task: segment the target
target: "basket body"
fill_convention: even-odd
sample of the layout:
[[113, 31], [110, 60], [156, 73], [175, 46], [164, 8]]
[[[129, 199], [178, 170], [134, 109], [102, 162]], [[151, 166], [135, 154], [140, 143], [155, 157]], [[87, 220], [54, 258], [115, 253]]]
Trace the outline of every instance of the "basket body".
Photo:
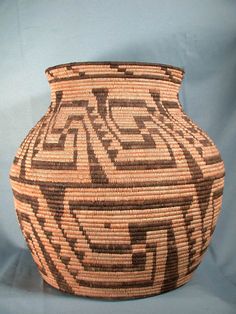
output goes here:
[[53, 67], [46, 70], [51, 89], [51, 103], [47, 112], [29, 133], [18, 150], [10, 172], [10, 176], [18, 219], [29, 248], [43, 278], [49, 284], [63, 291], [79, 295], [104, 298], [135, 298], [155, 295], [178, 287], [187, 282], [200, 262], [213, 233], [221, 206], [224, 181], [224, 164], [216, 147], [210, 138], [184, 113], [178, 98], [178, 94], [184, 71], [171, 66], [155, 64], [105, 62], [101, 63], [75, 63]]

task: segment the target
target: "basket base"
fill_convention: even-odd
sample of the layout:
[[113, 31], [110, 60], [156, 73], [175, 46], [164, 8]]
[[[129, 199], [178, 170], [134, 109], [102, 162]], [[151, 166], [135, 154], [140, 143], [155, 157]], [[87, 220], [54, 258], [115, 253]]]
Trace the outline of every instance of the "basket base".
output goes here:
[[[96, 299], [108, 300], [113, 301], [118, 301], [134, 299], [141, 299], [150, 297], [154, 296], [174, 290], [184, 285], [192, 278], [193, 272], [184, 276], [178, 280], [178, 284], [173, 288], [167, 287], [161, 290], [155, 291], [153, 287], [151, 287], [144, 293], [140, 291], [140, 293], [137, 292], [132, 294], [132, 288], [125, 294], [119, 289], [108, 289], [105, 291], [99, 291], [102, 289], [96, 289], [92, 288], [88, 289], [84, 289], [84, 287], [77, 287], [76, 292], [72, 292], [62, 288], [52, 283], [50, 279], [42, 274], [43, 280], [50, 286], [62, 292], [72, 295], [89, 298]], [[171, 287], [171, 281], [170, 284]]]

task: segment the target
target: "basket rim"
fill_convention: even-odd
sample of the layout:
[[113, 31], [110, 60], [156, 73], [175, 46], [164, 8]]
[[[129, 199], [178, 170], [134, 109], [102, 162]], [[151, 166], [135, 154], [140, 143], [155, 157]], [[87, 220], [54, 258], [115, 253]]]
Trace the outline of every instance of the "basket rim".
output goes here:
[[82, 61], [80, 62], [72, 62], [60, 64], [54, 65], [56, 66], [51, 66], [45, 69], [45, 73], [48, 73], [49, 71], [68, 66], [91, 65], [95, 65], [93, 66], [100, 65], [98, 66], [105, 65], [129, 65], [148, 66], [153, 66], [169, 68], [175, 69], [182, 72], [184, 75], [185, 71], [184, 68], [168, 64], [162, 63], [135, 61]]

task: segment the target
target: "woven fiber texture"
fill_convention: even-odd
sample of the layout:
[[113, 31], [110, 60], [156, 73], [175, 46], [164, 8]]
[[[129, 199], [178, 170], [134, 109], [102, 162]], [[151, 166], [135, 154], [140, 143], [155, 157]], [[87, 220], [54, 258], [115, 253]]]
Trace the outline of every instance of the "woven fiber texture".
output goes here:
[[19, 223], [33, 257], [44, 280], [52, 286], [69, 293], [93, 297], [122, 299], [152, 296], [179, 287], [188, 281], [201, 261], [211, 239], [221, 207], [224, 181], [224, 165], [218, 150], [212, 141], [183, 111], [178, 95], [184, 72], [181, 68], [160, 64], [117, 62], [82, 62], [55, 66], [47, 69], [46, 73], [51, 89], [51, 103], [47, 112], [25, 138], [17, 152], [10, 172], [10, 176]]

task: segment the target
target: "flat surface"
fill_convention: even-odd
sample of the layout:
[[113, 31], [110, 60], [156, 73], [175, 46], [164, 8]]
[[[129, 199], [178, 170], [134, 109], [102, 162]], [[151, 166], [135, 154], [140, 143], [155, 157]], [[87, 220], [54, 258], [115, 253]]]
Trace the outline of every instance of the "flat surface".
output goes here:
[[[76, 0], [11, 0], [0, 0], [0, 178], [0, 314], [28, 314], [113, 313], [143, 313], [177, 313], [186, 314], [203, 313], [226, 314], [236, 313], [236, 207], [236, 127], [236, 70], [236, 2], [231, 0], [224, 1], [216, 0], [195, 1], [179, 0], [166, 1], [154, 0], [92, 0], [88, 1]], [[47, 67], [70, 62], [103, 61], [105, 60], [162, 63], [184, 68], [185, 76], [180, 97], [184, 109], [191, 118], [208, 133], [217, 145], [225, 162], [226, 174], [222, 213], [219, 218], [212, 242], [201, 265], [190, 282], [177, 290], [154, 297], [129, 301], [101, 301], [64, 294], [50, 287], [42, 281], [27, 249], [16, 219], [11, 189], [8, 178], [8, 172], [17, 148], [26, 135], [47, 110], [50, 102], [50, 91], [44, 72]]]

